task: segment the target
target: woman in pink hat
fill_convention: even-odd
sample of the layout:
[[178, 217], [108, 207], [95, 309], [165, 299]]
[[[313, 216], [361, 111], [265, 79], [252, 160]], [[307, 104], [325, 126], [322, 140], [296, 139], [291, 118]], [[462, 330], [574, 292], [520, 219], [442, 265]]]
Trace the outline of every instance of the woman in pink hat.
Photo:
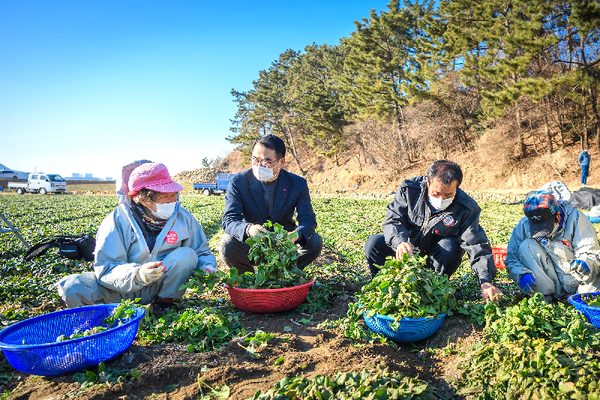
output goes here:
[[170, 306], [173, 298], [181, 298], [185, 290], [179, 289], [189, 278], [195, 269], [202, 269], [209, 273], [216, 271], [216, 260], [209, 249], [208, 242], [199, 223], [194, 216], [180, 205], [177, 194], [184, 188], [171, 179], [167, 169], [163, 164], [139, 161], [123, 168], [123, 181], [116, 186], [120, 205], [105, 218], [98, 230], [96, 239], [94, 271], [64, 277], [57, 284], [59, 294], [69, 308], [100, 303], [114, 303], [126, 299], [141, 298], [143, 304], [152, 303], [154, 312], [160, 313]]

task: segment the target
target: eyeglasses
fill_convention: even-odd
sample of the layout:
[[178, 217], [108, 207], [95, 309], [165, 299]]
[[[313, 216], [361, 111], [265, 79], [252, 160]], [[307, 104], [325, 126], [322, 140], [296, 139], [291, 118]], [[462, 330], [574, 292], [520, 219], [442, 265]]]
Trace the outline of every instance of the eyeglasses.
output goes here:
[[250, 161], [252, 165], [260, 165], [264, 167], [273, 167], [279, 163], [280, 159], [274, 160], [266, 159], [262, 159], [252, 156], [251, 155], [250, 160]]

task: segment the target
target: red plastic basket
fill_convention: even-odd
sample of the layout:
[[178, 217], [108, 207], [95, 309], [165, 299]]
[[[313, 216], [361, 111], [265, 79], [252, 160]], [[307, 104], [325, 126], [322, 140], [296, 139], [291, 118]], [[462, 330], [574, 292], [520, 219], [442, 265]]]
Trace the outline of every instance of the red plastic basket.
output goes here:
[[504, 259], [505, 259], [507, 251], [507, 249], [505, 248], [492, 247], [492, 252], [495, 264], [497, 269], [505, 269]]
[[232, 287], [225, 285], [229, 292], [232, 303], [238, 308], [242, 310], [257, 313], [271, 313], [287, 311], [295, 308], [304, 302], [308, 294], [309, 289], [314, 280], [299, 286], [285, 288], [271, 289], [243, 289]]

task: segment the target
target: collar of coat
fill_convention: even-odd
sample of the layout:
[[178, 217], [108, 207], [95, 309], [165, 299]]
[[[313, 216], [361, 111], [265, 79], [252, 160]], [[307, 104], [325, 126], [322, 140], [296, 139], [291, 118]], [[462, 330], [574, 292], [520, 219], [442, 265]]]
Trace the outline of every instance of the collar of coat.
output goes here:
[[[427, 198], [427, 185], [426, 176], [414, 177], [416, 178], [407, 179], [402, 182], [401, 187], [411, 191], [415, 190], [421, 192], [416, 196], [421, 196], [425, 202]], [[458, 187], [455, 197], [455, 202], [457, 202], [469, 209], [474, 209], [478, 206], [474, 199], [473, 199], [461, 189]]]

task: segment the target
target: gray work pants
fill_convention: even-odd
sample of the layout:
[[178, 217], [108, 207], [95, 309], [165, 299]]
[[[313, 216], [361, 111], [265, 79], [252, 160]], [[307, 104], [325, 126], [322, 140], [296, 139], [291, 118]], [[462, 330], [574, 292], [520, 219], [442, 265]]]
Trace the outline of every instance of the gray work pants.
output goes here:
[[577, 293], [583, 293], [596, 292], [600, 291], [600, 279], [595, 282], [588, 284], [582, 284], [571, 275], [561, 271], [557, 273], [556, 267], [550, 257], [541, 244], [534, 239], [526, 239], [520, 244], [519, 251], [520, 260], [524, 266], [532, 271], [536, 281], [536, 288], [527, 294], [532, 295], [536, 292], [546, 295], [551, 295], [556, 298]]
[[[250, 250], [250, 246], [244, 242], [240, 241], [234, 237], [228, 234], [224, 234], [219, 245], [219, 251], [221, 259], [228, 268], [236, 268], [240, 274], [254, 271], [253, 265], [249, 259], [248, 255]], [[298, 268], [302, 270], [320, 255], [323, 245], [322, 238], [315, 232], [305, 246], [298, 246], [299, 257], [297, 261]]]
[[180, 247], [168, 254], [162, 261], [167, 270], [158, 280], [138, 290], [131, 292], [119, 292], [102, 286], [97, 280], [94, 272], [87, 272], [67, 276], [58, 281], [56, 285], [60, 296], [69, 308], [78, 307], [87, 305], [117, 303], [124, 299], [132, 299], [141, 298], [141, 304], [149, 304], [155, 297], [164, 298], [181, 298], [186, 290], [179, 290], [180, 286], [186, 282], [196, 268], [198, 261], [198, 257], [195, 251], [187, 247]]

